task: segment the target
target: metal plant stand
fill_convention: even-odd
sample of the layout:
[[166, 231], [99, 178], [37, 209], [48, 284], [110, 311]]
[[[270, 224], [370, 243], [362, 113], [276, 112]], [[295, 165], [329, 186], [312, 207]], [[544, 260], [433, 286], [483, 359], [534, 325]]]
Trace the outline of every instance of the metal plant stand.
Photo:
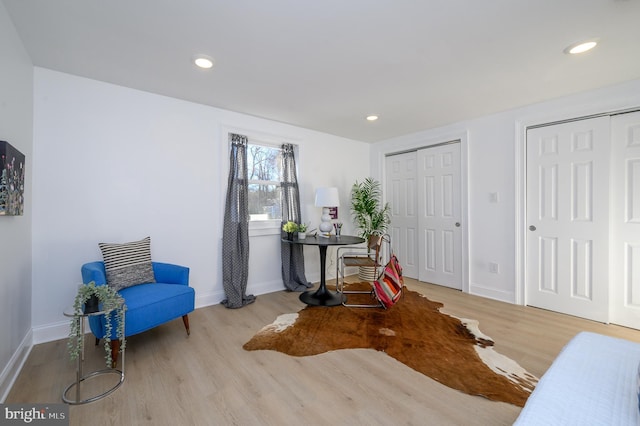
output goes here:
[[[115, 310], [121, 309], [123, 317], [121, 327], [124, 328], [124, 314], [125, 316], [124, 302], [117, 307], [87, 314], [81, 311], [77, 311], [72, 308], [65, 309], [64, 315], [78, 322], [80, 333], [83, 337], [81, 340], [81, 352], [77, 360], [76, 381], [65, 388], [62, 395], [63, 402], [72, 405], [76, 405], [88, 403], [96, 401], [107, 396], [116, 390], [123, 384], [125, 377], [125, 351], [123, 347], [121, 358], [121, 370], [114, 368], [107, 368], [83, 374], [85, 330], [85, 318], [92, 316], [108, 315]], [[81, 386], [87, 380], [100, 376], [112, 374], [119, 375], [119, 380], [115, 385], [100, 394], [93, 396], [82, 397]], [[75, 398], [69, 395], [75, 386]], [[124, 336], [124, 330], [121, 330], [121, 335]]]

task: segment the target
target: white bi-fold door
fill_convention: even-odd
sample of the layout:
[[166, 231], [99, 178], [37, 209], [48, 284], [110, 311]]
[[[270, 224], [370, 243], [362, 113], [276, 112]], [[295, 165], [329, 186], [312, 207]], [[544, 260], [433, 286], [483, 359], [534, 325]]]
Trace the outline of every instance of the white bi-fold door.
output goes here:
[[527, 221], [526, 304], [603, 322], [608, 322], [609, 236], [608, 232], [609, 218], [609, 116], [530, 129], [527, 133], [527, 195], [526, 199]]
[[390, 229], [393, 247], [402, 265], [404, 275], [422, 281], [458, 289], [462, 289], [462, 233], [464, 228], [461, 211], [461, 182], [460, 141], [404, 153], [391, 155], [386, 158], [386, 192], [392, 207], [392, 221]]
[[418, 209], [419, 280], [462, 290], [462, 237], [461, 194], [460, 143], [456, 142], [423, 149], [417, 151], [418, 177]]
[[612, 150], [611, 197], [611, 265], [612, 269], [611, 280], [612, 289], [611, 322], [625, 326], [640, 329], [640, 112], [612, 116], [612, 129], [611, 146]]
[[391, 208], [391, 223], [389, 231], [393, 251], [397, 256], [403, 268], [403, 275], [410, 278], [418, 279], [418, 214], [417, 191], [417, 151], [403, 153], [386, 157], [386, 191]]

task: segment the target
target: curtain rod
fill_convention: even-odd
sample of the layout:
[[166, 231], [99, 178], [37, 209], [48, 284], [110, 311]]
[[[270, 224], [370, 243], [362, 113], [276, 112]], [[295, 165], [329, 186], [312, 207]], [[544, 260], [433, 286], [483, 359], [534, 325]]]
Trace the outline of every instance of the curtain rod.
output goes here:
[[549, 126], [568, 123], [578, 121], [602, 117], [620, 115], [628, 113], [636, 112], [640, 111], [640, 106], [634, 107], [625, 109], [606, 112], [571, 118], [545, 123], [527, 126], [526, 129], [534, 129]]
[[425, 146], [394, 152], [385, 154], [385, 157], [393, 156], [395, 155], [399, 155], [412, 152], [416, 152], [419, 150], [438, 147], [462, 142], [459, 140], [453, 140], [451, 141], [443, 142]]

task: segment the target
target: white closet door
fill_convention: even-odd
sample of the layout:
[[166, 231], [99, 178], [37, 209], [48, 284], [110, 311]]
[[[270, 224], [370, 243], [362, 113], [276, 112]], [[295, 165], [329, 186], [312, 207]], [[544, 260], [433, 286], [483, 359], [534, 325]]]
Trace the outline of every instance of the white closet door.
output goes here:
[[418, 279], [418, 232], [417, 201], [416, 197], [417, 191], [417, 152], [412, 152], [393, 155], [386, 157], [386, 193], [390, 195], [388, 200], [391, 205], [391, 223], [389, 231], [391, 238], [392, 248], [403, 268], [403, 276]]
[[526, 300], [529, 305], [603, 322], [608, 322], [609, 208], [609, 116], [531, 129], [527, 133], [527, 231]]
[[612, 117], [612, 161], [611, 204], [612, 265], [611, 283], [613, 284], [611, 322], [625, 326], [640, 329], [640, 112], [635, 112]]
[[460, 144], [457, 142], [419, 150], [417, 155], [418, 167], [418, 189], [419, 217], [418, 221], [419, 237], [419, 280], [462, 290], [462, 242], [461, 201]]

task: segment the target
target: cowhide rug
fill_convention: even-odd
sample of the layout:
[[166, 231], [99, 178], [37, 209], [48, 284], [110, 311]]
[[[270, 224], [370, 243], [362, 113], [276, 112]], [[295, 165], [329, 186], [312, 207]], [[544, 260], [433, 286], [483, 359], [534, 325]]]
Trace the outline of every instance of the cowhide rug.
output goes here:
[[[309, 356], [340, 349], [369, 348], [384, 352], [395, 359], [445, 385], [472, 395], [479, 395], [495, 401], [502, 401], [519, 406], [523, 406], [538, 380], [512, 360], [496, 352], [493, 348], [493, 340], [479, 331], [477, 321], [457, 318], [441, 313], [442, 303], [432, 301], [417, 292], [405, 289], [402, 299], [388, 311], [381, 308], [307, 307], [296, 313], [280, 315], [273, 323], [264, 327], [242, 347], [247, 350], [273, 350], [294, 356]], [[370, 284], [360, 282], [357, 286]]]

